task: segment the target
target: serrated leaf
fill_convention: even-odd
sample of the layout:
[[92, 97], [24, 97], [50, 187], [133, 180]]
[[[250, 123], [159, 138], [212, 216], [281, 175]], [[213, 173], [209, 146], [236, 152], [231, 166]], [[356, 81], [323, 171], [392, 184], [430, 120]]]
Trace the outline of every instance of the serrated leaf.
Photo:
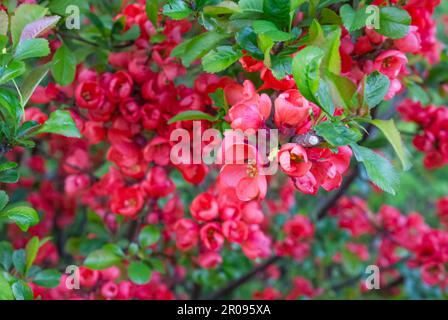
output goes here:
[[50, 54], [50, 50], [48, 40], [39, 38], [34, 39], [29, 39], [22, 41], [20, 41], [18, 45], [14, 54], [14, 58], [17, 60], [23, 60], [33, 58], [37, 58], [44, 57]]
[[67, 137], [71, 137], [80, 138], [80, 133], [69, 111], [60, 110], [56, 110], [50, 114], [49, 118], [38, 130], [34, 132], [34, 134], [45, 133], [52, 133], [62, 135]]
[[48, 10], [41, 6], [34, 4], [22, 4], [15, 10], [14, 14], [11, 18], [11, 35], [14, 48], [18, 44], [21, 36], [22, 32], [27, 25], [44, 17]]
[[278, 29], [278, 28], [273, 22], [264, 20], [256, 20], [252, 24], [254, 32], [257, 34], [263, 34], [271, 39], [271, 40], [276, 41], [286, 41], [290, 39], [291, 38], [291, 34], [282, 31]]
[[317, 47], [312, 46], [308, 46], [303, 49], [296, 54], [293, 59], [292, 68], [292, 72], [296, 83], [299, 90], [304, 97], [310, 101], [315, 102], [315, 95], [318, 90], [320, 77], [319, 69], [324, 53], [324, 51]]
[[234, 51], [232, 47], [228, 46], [221, 46], [216, 49], [211, 51], [203, 57], [202, 62], [203, 67], [204, 71], [211, 73], [215, 73], [226, 69], [241, 58], [243, 56], [242, 52], [238, 52]]
[[382, 74], [377, 71], [375, 71], [369, 75], [365, 78], [364, 93], [364, 100], [368, 107], [371, 109], [378, 105], [381, 101], [382, 102], [389, 89], [390, 81], [388, 77]]
[[383, 35], [392, 39], [399, 39], [404, 37], [408, 34], [411, 22], [411, 18], [409, 14], [406, 10], [395, 7], [381, 7], [380, 10], [380, 14], [379, 18], [380, 26], [377, 32]]
[[392, 146], [397, 155], [400, 159], [403, 170], [408, 170], [411, 166], [411, 164], [408, 157], [408, 153], [404, 146], [402, 139], [393, 119], [385, 120], [376, 119], [374, 120], [365, 120], [371, 123], [381, 130], [384, 135]]
[[179, 57], [182, 61], [183, 65], [187, 67], [193, 62], [198, 59], [202, 58], [208, 52], [213, 49], [223, 40], [229, 37], [229, 34], [223, 34], [216, 32], [207, 32], [199, 35], [182, 43], [175, 48], [174, 48], [170, 55], [174, 57]]
[[397, 173], [392, 165], [388, 160], [376, 153], [370, 149], [354, 144], [350, 144], [351, 147], [358, 162], [362, 162], [365, 168], [370, 180], [377, 186], [383, 190], [394, 195], [396, 194], [396, 190], [398, 186], [399, 182], [399, 177]]
[[25, 107], [35, 90], [48, 73], [50, 67], [49, 64], [46, 64], [33, 68], [23, 82], [20, 89], [22, 96], [22, 106]]
[[251, 27], [246, 27], [240, 31], [236, 33], [235, 38], [236, 41], [239, 46], [250, 54], [250, 55], [259, 60], [262, 60], [264, 57], [264, 53], [258, 48], [257, 41], [257, 36]]
[[328, 142], [333, 146], [345, 146], [356, 142], [360, 140], [362, 136], [360, 132], [355, 130], [351, 129], [342, 123], [334, 123], [328, 121], [319, 123], [315, 128], [317, 134], [321, 136]]
[[164, 5], [163, 10], [163, 14], [175, 20], [180, 20], [185, 18], [189, 16], [192, 12], [188, 5], [185, 1], [181, 0], [168, 0], [168, 3]]
[[271, 62], [271, 69], [273, 76], [279, 80], [283, 80], [286, 76], [291, 74], [292, 72], [292, 59], [289, 55], [285, 55], [281, 56], [276, 55], [272, 57]]
[[3, 84], [18, 77], [24, 73], [25, 73], [26, 69], [25, 65], [22, 61], [14, 60], [5, 66], [0, 66], [0, 84]]
[[19, 44], [24, 41], [30, 39], [36, 38], [44, 34], [56, 25], [60, 18], [59, 16], [48, 16], [50, 17], [45, 17], [32, 22], [26, 25], [23, 30], [20, 37]]
[[53, 57], [51, 67], [51, 71], [54, 78], [57, 83], [63, 86], [67, 86], [74, 81], [76, 70], [76, 58], [71, 50], [67, 46], [63, 44], [56, 51]]
[[355, 10], [348, 4], [344, 4], [340, 9], [340, 13], [343, 25], [350, 32], [358, 30], [365, 27], [367, 19], [368, 19], [369, 15], [364, 7], [359, 9]]

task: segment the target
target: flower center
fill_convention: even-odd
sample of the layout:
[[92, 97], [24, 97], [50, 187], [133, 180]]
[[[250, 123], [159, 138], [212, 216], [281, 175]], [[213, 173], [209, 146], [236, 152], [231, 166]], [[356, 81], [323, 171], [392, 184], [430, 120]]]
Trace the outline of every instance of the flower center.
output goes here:
[[256, 164], [252, 163], [249, 163], [247, 167], [247, 169], [246, 171], [248, 175], [250, 178], [254, 178], [258, 174], [258, 170]]

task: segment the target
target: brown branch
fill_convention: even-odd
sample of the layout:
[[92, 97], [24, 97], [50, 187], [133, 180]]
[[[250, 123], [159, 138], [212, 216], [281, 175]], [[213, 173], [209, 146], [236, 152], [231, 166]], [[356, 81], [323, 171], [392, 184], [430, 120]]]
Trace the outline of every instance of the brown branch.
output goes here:
[[282, 258], [278, 256], [273, 256], [241, 277], [230, 282], [229, 285], [213, 293], [204, 299], [209, 300], [214, 300], [221, 299], [226, 296], [232, 293], [236, 289], [253, 278], [253, 277], [267, 269], [268, 267], [277, 262]]

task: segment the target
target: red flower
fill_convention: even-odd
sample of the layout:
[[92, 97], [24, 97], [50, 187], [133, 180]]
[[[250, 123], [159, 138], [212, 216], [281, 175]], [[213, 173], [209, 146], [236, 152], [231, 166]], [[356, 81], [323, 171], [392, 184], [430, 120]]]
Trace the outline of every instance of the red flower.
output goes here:
[[104, 91], [96, 81], [84, 81], [79, 84], [76, 88], [75, 93], [75, 97], [77, 106], [81, 108], [92, 109], [96, 109], [100, 107], [104, 103], [105, 99], [105, 95]]
[[161, 167], [153, 167], [147, 174], [145, 179], [142, 183], [142, 188], [149, 196], [154, 197], [165, 197], [171, 193], [175, 190], [175, 186], [171, 179], [168, 176], [165, 170]]
[[190, 210], [191, 214], [196, 220], [201, 221], [209, 221], [215, 219], [218, 215], [218, 205], [216, 201], [212, 195], [208, 193], [202, 193], [195, 197], [190, 206]]
[[118, 102], [130, 96], [132, 92], [133, 88], [133, 81], [131, 76], [127, 72], [123, 71], [119, 71], [114, 73], [108, 84], [107, 89], [107, 94], [110, 100], [114, 102]]
[[280, 129], [283, 127], [289, 127], [296, 128], [302, 126], [306, 122], [308, 118], [311, 105], [300, 93], [298, 90], [288, 90], [278, 96], [274, 103], [275, 107], [274, 119], [275, 123]]
[[139, 186], [134, 186], [130, 187], [123, 187], [115, 191], [112, 196], [110, 206], [113, 213], [129, 217], [133, 217], [143, 208], [144, 202], [144, 197], [142, 192]]
[[176, 235], [176, 246], [179, 250], [186, 251], [191, 249], [197, 245], [198, 241], [199, 232], [198, 225], [194, 221], [187, 219], [179, 219], [174, 226], [174, 228]]
[[224, 239], [220, 225], [217, 223], [206, 223], [200, 230], [200, 238], [204, 246], [209, 250], [215, 251], [220, 249], [224, 242]]
[[312, 165], [308, 160], [307, 154], [304, 148], [298, 144], [288, 143], [282, 146], [278, 154], [278, 160], [280, 164], [280, 168], [286, 173], [291, 176], [304, 176], [310, 169]]

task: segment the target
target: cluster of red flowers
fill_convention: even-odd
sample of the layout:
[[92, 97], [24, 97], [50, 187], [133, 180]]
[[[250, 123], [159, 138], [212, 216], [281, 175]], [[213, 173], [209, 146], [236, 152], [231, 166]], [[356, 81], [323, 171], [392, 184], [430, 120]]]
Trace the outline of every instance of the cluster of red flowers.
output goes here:
[[[73, 139], [52, 135], [40, 136], [49, 146], [37, 145], [36, 154], [25, 160], [35, 176], [21, 179], [13, 188], [32, 189], [27, 200], [44, 215], [41, 223], [30, 229], [30, 234], [43, 238], [56, 229], [62, 229], [73, 222], [78, 206], [88, 206], [101, 217], [109, 230], [116, 234], [121, 219], [130, 220], [142, 218], [144, 224], [163, 224], [162, 245], [158, 247], [167, 256], [174, 255], [174, 245], [182, 254], [196, 250], [194, 264], [206, 269], [214, 268], [223, 262], [222, 249], [240, 247], [245, 256], [252, 260], [276, 255], [291, 257], [299, 262], [310, 255], [316, 227], [305, 215], [288, 215], [279, 238], [270, 234], [271, 218], [280, 213], [291, 213], [295, 199], [294, 192], [316, 195], [321, 188], [328, 192], [339, 188], [351, 162], [352, 150], [346, 146], [333, 149], [300, 144], [293, 138], [311, 133], [318, 121], [327, 121], [320, 108], [303, 97], [291, 76], [277, 80], [263, 62], [246, 55], [239, 61], [246, 72], [258, 72], [263, 84], [258, 90], [251, 81], [245, 80], [242, 84], [232, 79], [203, 73], [197, 76], [191, 88], [179, 83], [187, 70], [170, 54], [192, 27], [188, 20], [164, 20], [163, 41], [150, 41], [158, 32], [147, 17], [143, 0], [126, 6], [116, 18], [125, 17], [125, 31], [137, 24], [142, 32], [129, 51], [111, 53], [109, 59], [110, 71], [100, 73], [83, 66], [78, 67], [75, 82], [64, 88], [50, 82], [46, 87], [39, 86], [30, 101], [37, 106], [26, 108], [26, 119], [44, 123], [49, 117], [36, 105], [48, 105], [50, 110], [61, 104], [73, 106], [70, 111], [82, 135], [83, 139]], [[353, 239], [344, 246], [362, 261], [371, 259], [366, 245], [356, 242], [362, 235], [379, 236], [377, 264], [387, 269], [403, 259], [400, 249], [406, 249], [410, 254], [409, 267], [421, 267], [423, 280], [428, 284], [444, 287], [448, 284], [448, 232], [429, 227], [418, 212], [404, 215], [391, 206], [383, 206], [376, 215], [370, 212], [364, 200], [344, 197], [330, 213], [338, 219], [339, 227], [348, 231]], [[342, 75], [349, 78], [359, 85], [365, 75], [377, 70], [389, 78], [391, 83], [386, 99], [391, 99], [402, 90], [402, 78], [408, 74], [406, 53], [423, 55], [433, 64], [438, 58], [438, 45], [434, 38], [435, 28], [431, 15], [438, 1], [409, 1], [404, 8], [413, 18], [409, 34], [403, 39], [391, 40], [366, 27], [364, 34], [354, 40], [344, 28], [341, 39]], [[221, 88], [229, 108], [225, 119], [234, 130], [279, 129], [281, 145], [276, 150], [260, 150], [246, 140], [236, 139], [235, 133], [225, 134], [218, 156], [237, 155], [233, 162], [224, 162], [214, 181], [206, 184], [210, 167], [203, 163], [173, 164], [169, 156], [174, 142], [170, 140], [171, 133], [178, 128], [186, 129], [194, 137], [191, 121], [182, 121], [167, 125], [168, 120], [182, 111], [195, 110], [214, 114], [219, 110], [209, 95]], [[58, 289], [46, 290], [33, 285], [34, 294], [45, 299], [69, 298], [74, 299], [170, 299], [175, 297], [161, 274], [154, 272], [148, 285], [137, 285], [127, 280], [116, 267], [98, 272], [82, 267], [80, 271], [81, 292], [67, 290], [64, 276]], [[448, 163], [448, 109], [422, 105], [406, 100], [398, 108], [405, 120], [419, 123], [422, 133], [413, 139], [417, 149], [426, 153], [425, 166], [432, 169]], [[313, 297], [323, 293], [304, 278], [295, 276], [292, 289], [286, 296], [271, 287], [255, 293], [254, 297], [263, 299]], [[190, 184], [203, 187], [188, 207], [188, 215], [173, 179], [177, 171]], [[49, 241], [40, 251], [35, 262], [57, 265], [59, 248]], [[264, 174], [266, 157], [276, 151], [278, 164], [284, 174], [271, 177]], [[25, 237], [11, 224], [9, 234], [15, 247], [25, 247]], [[438, 213], [442, 222], [448, 226], [448, 199], [438, 201]], [[267, 199], [268, 188], [277, 188], [280, 199]], [[61, 164], [56, 170], [50, 170], [47, 158], [54, 158]], [[381, 274], [383, 283], [388, 276], [397, 276], [398, 272], [393, 268]], [[185, 270], [173, 263], [177, 279], [185, 277]], [[20, 158], [23, 150], [18, 149], [8, 156]], [[268, 270], [272, 279], [278, 276], [279, 270]], [[271, 96], [259, 92], [267, 89], [277, 91]], [[341, 252], [332, 257], [335, 263], [341, 262]], [[56, 40], [51, 43], [53, 51], [61, 44]], [[201, 131], [210, 126], [203, 121]], [[300, 22], [300, 12], [294, 23]]]
[[[398, 209], [384, 204], [375, 215], [371, 212], [364, 201], [358, 197], [342, 198], [336, 207], [331, 209], [331, 215], [336, 216], [340, 228], [348, 230], [355, 239], [364, 235], [379, 236], [380, 240], [378, 244], [378, 255], [375, 260], [375, 264], [387, 271], [381, 273], [382, 283], [386, 284], [386, 279], [399, 276], [399, 272], [392, 267], [402, 260], [406, 261], [410, 268], [420, 268], [423, 281], [429, 285], [440, 286], [443, 290], [448, 284], [448, 272], [446, 268], [448, 261], [448, 231], [432, 228], [426, 224], [424, 218], [420, 213], [414, 212], [404, 215]], [[351, 245], [353, 251], [363, 260], [368, 259], [368, 251], [364, 245], [357, 245], [357, 249]], [[446, 216], [446, 197], [438, 201], [438, 213], [440, 217]], [[403, 249], [407, 251], [404, 256]]]
[[[162, 279], [158, 273], [154, 273], [149, 283], [144, 285], [137, 285], [128, 280], [120, 280], [121, 273], [118, 267], [112, 267], [99, 271], [89, 269], [81, 266], [77, 272], [78, 279], [70, 279], [68, 275], [63, 275], [59, 286], [53, 289], [48, 290], [32, 284], [34, 296], [47, 300], [96, 300], [100, 299], [107, 300], [128, 300], [132, 299], [147, 300], [170, 300], [174, 299], [174, 295], [169, 289], [167, 285], [162, 283]], [[78, 288], [81, 290], [72, 290], [69, 288]]]
[[432, 105], [424, 106], [419, 102], [415, 102], [409, 99], [405, 99], [397, 108], [404, 121], [415, 122], [418, 126], [418, 131], [413, 140], [413, 144], [417, 150], [426, 153], [423, 162], [426, 168], [433, 169], [441, 167], [448, 163], [448, 108], [444, 106], [438, 107]]

